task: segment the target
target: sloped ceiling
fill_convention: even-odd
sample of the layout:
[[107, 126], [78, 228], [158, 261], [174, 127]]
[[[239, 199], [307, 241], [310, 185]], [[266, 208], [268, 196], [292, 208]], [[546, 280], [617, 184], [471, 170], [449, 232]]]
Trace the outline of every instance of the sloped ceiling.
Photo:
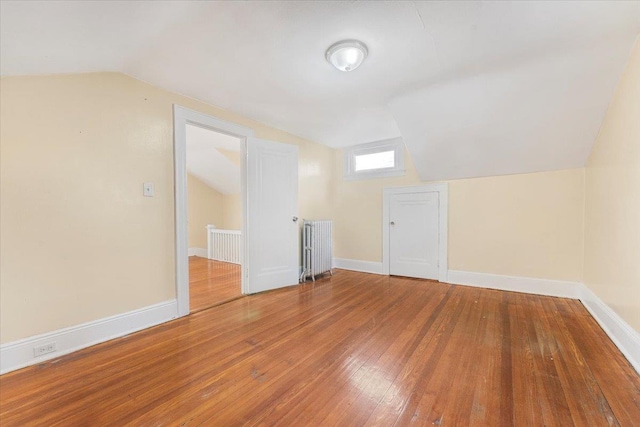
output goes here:
[[240, 167], [237, 160], [240, 150], [240, 139], [187, 124], [186, 133], [187, 171], [215, 190], [225, 195], [239, 194], [241, 190], [241, 180]]
[[[100, 2], [0, 2], [0, 71], [3, 75], [108, 71], [120, 71], [161, 87], [209, 102], [331, 147], [338, 147], [403, 136], [422, 179], [429, 180], [549, 170], [583, 165], [640, 26], [640, 2], [545, 2], [354, 2], [350, 1], [244, 2], [144, 2], [140, 1]], [[370, 56], [355, 72], [343, 73], [332, 68], [323, 57], [330, 44], [345, 38], [356, 38], [368, 45]]]
[[584, 166], [596, 137], [619, 76], [618, 70], [612, 70], [611, 63], [624, 65], [629, 52], [626, 45], [612, 47], [601, 47], [514, 65], [510, 68], [453, 80], [412, 92], [391, 101], [390, 105], [422, 180], [427, 181], [532, 172]]

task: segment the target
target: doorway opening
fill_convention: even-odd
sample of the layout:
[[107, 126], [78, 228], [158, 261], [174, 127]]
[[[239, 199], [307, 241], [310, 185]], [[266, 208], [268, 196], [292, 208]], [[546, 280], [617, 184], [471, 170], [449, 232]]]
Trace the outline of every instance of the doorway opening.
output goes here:
[[186, 124], [187, 207], [190, 312], [195, 312], [241, 297], [242, 261], [240, 257], [242, 242], [242, 194], [241, 178], [242, 142], [241, 138], [191, 124]]
[[[187, 133], [211, 131], [217, 134], [219, 140], [224, 140], [229, 144], [234, 144], [232, 151], [230, 146], [216, 151], [223, 157], [222, 164], [240, 166], [240, 191], [239, 195], [240, 201], [240, 231], [239, 266], [229, 266], [232, 272], [219, 269], [219, 276], [229, 276], [237, 277], [235, 270], [240, 269], [240, 294], [247, 294], [245, 276], [249, 261], [245, 255], [247, 229], [246, 224], [247, 201], [246, 182], [246, 149], [247, 139], [255, 134], [252, 129], [232, 123], [176, 105], [174, 105], [174, 169], [175, 191], [175, 243], [177, 316], [187, 316], [190, 312], [190, 270], [189, 255], [199, 258], [202, 264], [209, 260], [209, 234], [206, 226], [210, 220], [205, 221], [204, 235], [207, 242], [205, 247], [201, 236], [190, 240], [189, 235], [188, 184], [187, 147]], [[191, 276], [196, 279], [208, 280], [212, 275], [214, 282], [216, 274], [210, 272], [209, 265], [197, 267], [194, 263]], [[209, 148], [209, 144], [190, 137], [195, 147]], [[240, 146], [239, 155], [235, 152], [238, 143]], [[224, 228], [224, 213], [221, 224]], [[239, 156], [239, 165], [236, 163]], [[221, 137], [227, 137], [232, 139], [225, 139]], [[193, 179], [192, 184], [197, 182]]]
[[[252, 129], [218, 119], [198, 112], [174, 105], [175, 240], [177, 318], [190, 314], [188, 202], [187, 197], [188, 174], [187, 161], [187, 137], [188, 125], [233, 137], [240, 140], [241, 222], [239, 254], [241, 293], [248, 294], [270, 290], [298, 283], [299, 231], [297, 221], [298, 159], [298, 146], [256, 138]], [[192, 246], [192, 255], [203, 254], [202, 248]], [[209, 223], [207, 238], [213, 239], [211, 230], [219, 228]], [[223, 148], [217, 150], [223, 157], [229, 150]], [[231, 157], [236, 156], [231, 154], [226, 158], [233, 163]], [[207, 260], [210, 246], [207, 242]], [[222, 245], [233, 245], [223, 241]]]

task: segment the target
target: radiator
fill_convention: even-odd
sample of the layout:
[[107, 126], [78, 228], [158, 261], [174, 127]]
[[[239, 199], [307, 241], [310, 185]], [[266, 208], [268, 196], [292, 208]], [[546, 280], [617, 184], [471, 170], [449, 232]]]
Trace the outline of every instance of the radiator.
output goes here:
[[207, 259], [216, 260], [236, 264], [241, 264], [240, 256], [241, 240], [241, 231], [237, 230], [228, 230], [218, 229], [211, 225], [207, 226]]
[[328, 272], [332, 273], [332, 220], [318, 220], [312, 221], [308, 220], [304, 220], [302, 230], [302, 246], [303, 250], [302, 257], [302, 272], [300, 278], [301, 283], [310, 277], [315, 282], [315, 276]]

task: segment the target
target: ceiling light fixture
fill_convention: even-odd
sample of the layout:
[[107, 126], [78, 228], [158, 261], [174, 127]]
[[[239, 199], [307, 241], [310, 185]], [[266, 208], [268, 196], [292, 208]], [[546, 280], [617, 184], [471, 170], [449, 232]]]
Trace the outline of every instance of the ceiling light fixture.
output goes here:
[[326, 56], [327, 61], [339, 70], [346, 72], [352, 71], [359, 67], [367, 56], [368, 54], [368, 49], [362, 42], [355, 40], [344, 40], [334, 44], [327, 49]]

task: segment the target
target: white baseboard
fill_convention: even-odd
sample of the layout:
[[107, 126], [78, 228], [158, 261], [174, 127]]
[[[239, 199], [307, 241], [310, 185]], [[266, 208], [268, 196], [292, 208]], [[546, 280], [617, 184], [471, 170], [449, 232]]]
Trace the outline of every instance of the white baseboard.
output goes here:
[[207, 258], [208, 254], [206, 248], [197, 248], [193, 247], [195, 248], [188, 248], [188, 256], [196, 256], [204, 258]]
[[336, 268], [354, 271], [376, 274], [383, 275], [383, 271], [382, 262], [375, 262], [358, 260], [338, 258], [333, 258], [333, 267]]
[[527, 293], [540, 295], [578, 299], [580, 298], [581, 283], [565, 281], [499, 275], [464, 271], [448, 270], [448, 283], [502, 290]]
[[[72, 352], [166, 322], [177, 317], [177, 300], [172, 300], [122, 314], [1, 345], [0, 350], [0, 375], [8, 372], [56, 358]], [[640, 373], [640, 335], [586, 286], [581, 283], [460, 271], [448, 270], [448, 283], [535, 294], [579, 299], [638, 373]], [[334, 267], [343, 269], [376, 274], [382, 274], [382, 263], [338, 258], [334, 258]], [[38, 357], [34, 357], [33, 348], [55, 342], [57, 351]]]
[[448, 270], [448, 283], [464, 285], [549, 296], [579, 299], [609, 337], [638, 373], [640, 373], [640, 335], [627, 323], [586, 286], [583, 283], [499, 275], [462, 271]]
[[[4, 344], [0, 346], [0, 375], [8, 372], [56, 358], [72, 352], [166, 322], [177, 317], [177, 300], [164, 302], [133, 311], [35, 336]], [[46, 345], [55, 342], [56, 351], [38, 357], [34, 357], [34, 347]]]
[[614, 311], [586, 286], [582, 284], [580, 299], [583, 304], [606, 333], [639, 374], [640, 374], [640, 334], [636, 331]]

